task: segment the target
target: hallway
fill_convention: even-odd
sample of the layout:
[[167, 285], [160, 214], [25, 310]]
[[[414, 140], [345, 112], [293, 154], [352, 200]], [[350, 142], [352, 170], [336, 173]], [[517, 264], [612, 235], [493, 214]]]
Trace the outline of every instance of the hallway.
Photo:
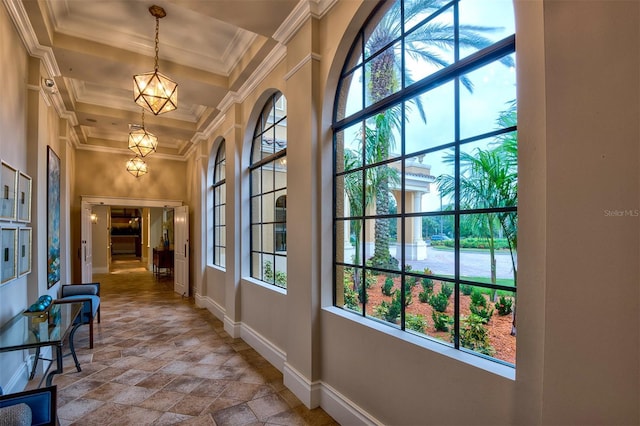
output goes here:
[[94, 350], [88, 349], [88, 326], [81, 326], [74, 341], [83, 372], [76, 372], [71, 357], [65, 358], [65, 374], [55, 377], [54, 382], [58, 387], [58, 414], [61, 425], [140, 425], [144, 424], [229, 425], [337, 425], [335, 421], [321, 409], [308, 410], [283, 384], [282, 374], [242, 340], [231, 338], [223, 329], [223, 323], [206, 310], [196, 308], [192, 300], [182, 298], [173, 292], [171, 278], [157, 279], [136, 260], [114, 261], [111, 273], [94, 275], [94, 281], [101, 283], [101, 324], [95, 323]]

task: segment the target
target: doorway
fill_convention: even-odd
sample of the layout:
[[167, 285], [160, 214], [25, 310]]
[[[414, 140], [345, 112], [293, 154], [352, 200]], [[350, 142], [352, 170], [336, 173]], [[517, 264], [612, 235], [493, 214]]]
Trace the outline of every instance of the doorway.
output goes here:
[[[117, 270], [129, 267], [136, 269], [142, 266], [150, 273], [154, 273], [154, 249], [171, 249], [175, 238], [174, 223], [174, 209], [183, 206], [180, 201], [119, 199], [104, 197], [82, 197], [82, 213], [91, 220], [82, 220], [82, 249], [85, 254], [82, 259], [82, 282], [90, 282], [93, 274], [111, 273], [114, 261], [118, 261]], [[175, 285], [176, 279], [172, 272], [169, 277]]]

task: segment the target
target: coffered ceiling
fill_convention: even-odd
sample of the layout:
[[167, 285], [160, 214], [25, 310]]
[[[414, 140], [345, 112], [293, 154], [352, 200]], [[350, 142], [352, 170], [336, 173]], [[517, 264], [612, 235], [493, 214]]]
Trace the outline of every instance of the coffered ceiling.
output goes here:
[[126, 152], [130, 125], [141, 123], [141, 108], [133, 102], [133, 75], [153, 71], [155, 20], [148, 8], [155, 3], [165, 9], [167, 16], [159, 20], [159, 70], [178, 83], [178, 110], [156, 116], [145, 112], [145, 126], [159, 138], [158, 155], [183, 159], [198, 142], [204, 139], [229, 102], [242, 96], [243, 88], [250, 86], [273, 56], [283, 53], [283, 44], [310, 15], [321, 16], [337, 0], [3, 0], [30, 54], [41, 58], [47, 72], [54, 80], [54, 87], [42, 87], [59, 113], [74, 125], [73, 142], [77, 148], [101, 151]]

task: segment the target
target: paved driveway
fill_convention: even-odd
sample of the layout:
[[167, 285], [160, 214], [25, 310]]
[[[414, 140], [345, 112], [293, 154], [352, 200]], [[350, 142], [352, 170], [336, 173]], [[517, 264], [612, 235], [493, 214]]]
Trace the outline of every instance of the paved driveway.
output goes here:
[[[422, 270], [428, 266], [435, 274], [454, 275], [454, 252], [449, 250], [439, 250], [432, 247], [427, 247], [427, 259], [418, 261], [409, 261], [414, 270]], [[460, 276], [481, 277], [490, 277], [490, 257], [488, 252], [462, 251], [460, 258]], [[498, 278], [513, 279], [513, 269], [509, 252], [502, 252], [496, 253], [496, 272]]]

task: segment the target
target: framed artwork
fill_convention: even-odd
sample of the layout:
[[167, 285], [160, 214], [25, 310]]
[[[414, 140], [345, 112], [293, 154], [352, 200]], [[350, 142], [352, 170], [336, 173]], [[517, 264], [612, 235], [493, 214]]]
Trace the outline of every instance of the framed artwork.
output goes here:
[[3, 227], [0, 231], [0, 283], [3, 284], [16, 278], [17, 276], [16, 254], [17, 234], [17, 228], [13, 227]]
[[0, 169], [0, 219], [16, 220], [16, 202], [17, 170], [6, 163], [2, 161]]
[[31, 272], [32, 246], [32, 228], [19, 228], [18, 233], [17, 262], [18, 272], [18, 276], [22, 276]]
[[21, 222], [30, 222], [31, 218], [31, 203], [32, 181], [30, 177], [22, 172], [19, 172], [18, 179], [16, 203], [17, 213], [17, 220]]
[[47, 148], [47, 287], [50, 288], [60, 281], [60, 159], [49, 145]]

